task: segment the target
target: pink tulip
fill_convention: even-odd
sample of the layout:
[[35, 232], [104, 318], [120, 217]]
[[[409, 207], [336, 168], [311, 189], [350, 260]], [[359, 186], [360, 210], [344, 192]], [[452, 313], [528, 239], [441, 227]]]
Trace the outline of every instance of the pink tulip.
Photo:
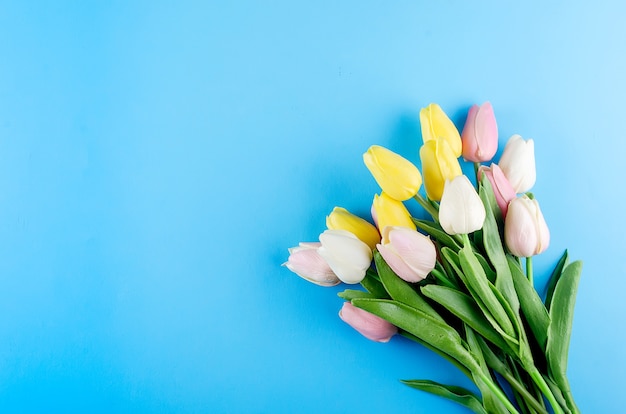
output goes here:
[[462, 140], [462, 154], [464, 159], [474, 162], [485, 162], [491, 160], [497, 151], [498, 143], [498, 131], [495, 117], [492, 106], [488, 101], [480, 106], [474, 105], [470, 108], [464, 128], [461, 136]]
[[490, 167], [482, 166], [478, 169], [478, 178], [481, 179], [483, 174], [487, 177], [491, 184], [498, 205], [502, 213], [502, 217], [506, 217], [509, 202], [516, 197], [516, 192], [504, 174], [500, 167], [493, 162]]
[[514, 256], [523, 257], [530, 257], [541, 253], [546, 250], [549, 245], [550, 239], [550, 233], [537, 201], [524, 195], [509, 202], [509, 209], [506, 217], [504, 231], [505, 241], [508, 248]]
[[287, 262], [283, 264], [284, 266], [304, 279], [321, 286], [333, 286], [339, 284], [340, 281], [325, 260], [319, 255], [318, 250], [322, 243], [299, 243], [298, 247], [289, 248], [290, 255]]
[[378, 342], [388, 342], [398, 331], [397, 327], [385, 320], [371, 313], [356, 307], [349, 302], [345, 302], [339, 314], [340, 318], [368, 339]]
[[434, 245], [430, 238], [414, 230], [402, 227], [389, 226], [384, 229], [385, 234], [384, 239], [389, 241], [383, 244], [378, 244], [377, 248], [383, 258], [390, 267], [399, 277], [408, 282], [415, 283], [424, 279], [432, 271], [435, 266], [436, 260], [436, 250]]

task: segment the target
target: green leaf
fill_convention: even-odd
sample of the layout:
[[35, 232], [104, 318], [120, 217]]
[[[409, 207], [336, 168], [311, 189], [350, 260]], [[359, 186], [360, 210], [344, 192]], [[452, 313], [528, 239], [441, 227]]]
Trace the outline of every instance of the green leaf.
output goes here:
[[438, 283], [444, 286], [454, 289], [458, 289], [458, 287], [454, 279], [450, 279], [445, 272], [436, 268], [431, 271], [431, 275], [436, 279]]
[[495, 285], [509, 303], [511, 308], [516, 314], [519, 310], [519, 301], [517, 297], [502, 242], [499, 229], [494, 212], [495, 209], [499, 209], [495, 201], [491, 184], [487, 178], [484, 176], [480, 186], [479, 194], [486, 211], [486, 216], [482, 231], [483, 231], [483, 242], [486, 253], [497, 274]]
[[533, 334], [542, 351], [545, 353], [548, 330], [550, 323], [550, 317], [541, 299], [521, 268], [519, 264], [510, 254], [507, 258], [513, 279], [514, 284], [520, 301], [520, 306]]
[[460, 250], [460, 245], [456, 242], [454, 238], [446, 233], [441, 227], [440, 225], [431, 221], [413, 218], [413, 222], [415, 223], [416, 227], [422, 230], [429, 235], [442, 244], [456, 251]]
[[381, 281], [385, 289], [394, 300], [405, 304], [428, 314], [435, 319], [445, 323], [444, 319], [428, 304], [424, 298], [405, 281], [395, 274], [395, 273], [384, 260], [379, 252], [375, 250], [374, 255], [375, 264]]
[[560, 278], [564, 268], [568, 263], [569, 259], [567, 250], [565, 250], [552, 273], [546, 288], [546, 307], [549, 311], [551, 303], [556, 285]]
[[491, 283], [488, 280], [480, 264], [469, 246], [465, 246], [459, 253], [459, 258], [461, 266], [463, 270], [463, 281], [469, 289], [472, 296], [484, 304], [489, 313], [504, 332], [511, 337], [516, 338], [517, 334], [512, 323], [511, 319], [494, 293], [497, 289], [490, 287]]
[[376, 298], [370, 293], [365, 291], [359, 290], [347, 289], [337, 294], [339, 295], [338, 296], [348, 301], [351, 301], [352, 299], [359, 298]]
[[353, 305], [380, 317], [386, 320], [399, 328], [412, 334], [433, 347], [438, 349], [454, 358], [471, 371], [477, 368], [476, 362], [463, 345], [463, 340], [456, 330], [446, 323], [433, 318], [428, 314], [399, 302], [390, 300], [358, 298], [352, 301]]
[[443, 306], [477, 332], [499, 348], [508, 348], [507, 344], [484, 316], [480, 308], [471, 297], [457, 290], [442, 286], [436, 285], [429, 285], [421, 287], [423, 294]]
[[410, 387], [423, 391], [448, 399], [464, 406], [477, 414], [489, 414], [483, 407], [479, 398], [470, 391], [464, 388], [456, 386], [444, 385], [433, 381], [425, 380], [402, 380], [402, 382]]
[[496, 273], [491, 267], [488, 262], [482, 255], [475, 253], [475, 255], [478, 260], [483, 268], [488, 280], [492, 283], [496, 283]]
[[566, 377], [566, 373], [568, 358], [568, 352], [571, 334], [577, 288], [580, 279], [582, 268], [582, 261], [575, 261], [565, 267], [559, 281], [557, 282], [552, 300], [552, 305], [549, 312], [551, 320], [548, 331], [546, 351], [550, 375], [559, 387], [563, 390], [569, 390], [569, 385]]
[[376, 298], [384, 299], [388, 299], [389, 296], [383, 285], [380, 281], [376, 272], [376, 271], [371, 268], [367, 270], [365, 278], [361, 281], [361, 285]]
[[449, 355], [434, 347], [412, 334], [408, 332], [400, 330], [399, 334], [421, 345], [442, 357], [455, 366], [469, 378], [473, 380], [471, 373], [467, 368], [455, 359]]
[[[483, 403], [484, 408], [490, 413], [498, 413], [507, 414], [508, 411], [492, 392], [482, 378], [474, 373], [474, 377], [473, 380], [480, 390], [482, 395]], [[493, 378], [484, 357], [478, 338], [472, 329], [465, 324], [466, 339], [470, 350], [477, 360], [481, 370], [483, 371], [483, 375], [489, 378]]]

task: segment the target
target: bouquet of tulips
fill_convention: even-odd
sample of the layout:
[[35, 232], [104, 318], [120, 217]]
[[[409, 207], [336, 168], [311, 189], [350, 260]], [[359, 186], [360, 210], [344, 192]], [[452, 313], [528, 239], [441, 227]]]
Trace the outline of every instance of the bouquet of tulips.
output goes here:
[[[480, 395], [458, 386], [441, 384], [430, 380], [404, 380], [405, 385], [450, 399], [477, 413], [578, 413], [566, 375], [567, 359], [576, 291], [581, 271], [581, 261], [569, 263], [566, 251], [554, 268], [545, 291], [540, 295], [534, 287], [532, 257], [548, 248], [550, 234], [537, 200], [529, 191], [536, 181], [534, 142], [515, 135], [509, 138], [498, 164], [481, 165], [492, 160], [498, 147], [497, 125], [491, 103], [471, 106], [461, 134], [439, 106], [433, 103], [419, 112], [424, 144], [420, 150], [422, 173], [410, 161], [381, 146], [371, 146], [363, 156], [365, 164], [383, 191], [374, 196], [372, 210], [373, 224], [337, 206], [326, 218], [327, 229], [319, 237], [319, 242], [303, 243], [291, 249], [286, 266], [300, 277], [322, 286], [332, 286], [342, 283], [360, 285], [360, 289], [346, 289], [338, 295], [345, 300], [339, 316], [368, 339], [386, 343], [393, 335], [400, 334], [430, 349], [451, 362], [474, 382]], [[419, 219], [411, 216], [403, 203], [413, 198], [421, 205], [430, 219]], [[459, 160], [461, 155], [466, 162], [473, 162], [476, 175], [471, 180], [463, 174]], [[423, 173], [425, 196], [420, 194]]]

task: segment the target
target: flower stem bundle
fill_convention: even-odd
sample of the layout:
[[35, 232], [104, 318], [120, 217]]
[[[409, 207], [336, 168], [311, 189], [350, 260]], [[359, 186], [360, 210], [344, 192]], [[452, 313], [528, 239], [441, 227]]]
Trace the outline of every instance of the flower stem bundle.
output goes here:
[[[462, 135], [437, 104], [431, 104], [420, 113], [424, 143], [420, 153], [422, 173], [408, 160], [380, 146], [372, 146], [364, 155], [365, 164], [383, 190], [374, 196], [371, 215], [376, 226], [342, 208], [336, 208], [327, 219], [328, 229], [321, 234], [319, 243], [302, 243], [291, 251], [286, 266], [305, 279], [322, 286], [331, 286], [341, 282], [361, 286], [338, 293], [345, 301], [339, 317], [370, 340], [387, 343], [393, 335], [400, 334], [430, 349], [448, 360], [475, 383], [478, 393], [456, 386], [440, 384], [430, 380], [402, 380], [405, 385], [455, 401], [476, 413], [580, 413], [573, 399], [566, 371], [576, 291], [582, 268], [581, 261], [569, 263], [566, 251], [553, 269], [544, 298], [535, 288], [533, 282], [532, 256], [545, 251], [549, 244], [549, 230], [537, 200], [528, 192], [535, 182], [534, 142], [515, 135], [509, 140], [499, 164], [481, 165], [492, 161], [498, 142], [497, 127], [492, 107], [489, 103], [471, 108]], [[422, 206], [430, 219], [413, 218], [405, 206], [413, 198]], [[458, 156], [475, 164], [476, 178], [463, 176]], [[422, 174], [426, 196], [421, 194]]]

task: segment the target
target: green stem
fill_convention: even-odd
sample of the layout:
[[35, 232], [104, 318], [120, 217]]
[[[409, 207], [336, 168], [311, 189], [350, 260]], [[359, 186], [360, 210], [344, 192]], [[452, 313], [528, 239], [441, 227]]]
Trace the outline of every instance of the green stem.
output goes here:
[[517, 378], [516, 378], [508, 371], [500, 372], [500, 373], [509, 383], [513, 389], [522, 396], [527, 404], [533, 408], [539, 413], [545, 414], [549, 413], [547, 411], [527, 389], [524, 385], [519, 382]]
[[511, 414], [519, 414], [519, 412], [513, 405], [509, 399], [499, 387], [489, 378], [481, 371], [476, 371], [475, 373], [484, 383], [494, 395], [496, 397], [499, 399]]
[[439, 221], [439, 214], [435, 207], [425, 198], [420, 194], [419, 193], [414, 196], [414, 198], [432, 217], [434, 221], [438, 223]]
[[533, 273], [532, 256], [528, 257], [526, 257], [526, 272], [529, 282], [530, 280], [531, 285], [533, 285]]
[[555, 414], [564, 414], [563, 410], [553, 394], [550, 388], [540, 373], [534, 365], [530, 370], [526, 369], [535, 383], [539, 388], [545, 396], [550, 403]]
[[476, 182], [477, 190], [480, 182], [480, 177], [478, 177], [478, 171], [481, 165], [479, 162], [475, 162], [473, 163], [474, 167], [474, 169], [476, 180]]

